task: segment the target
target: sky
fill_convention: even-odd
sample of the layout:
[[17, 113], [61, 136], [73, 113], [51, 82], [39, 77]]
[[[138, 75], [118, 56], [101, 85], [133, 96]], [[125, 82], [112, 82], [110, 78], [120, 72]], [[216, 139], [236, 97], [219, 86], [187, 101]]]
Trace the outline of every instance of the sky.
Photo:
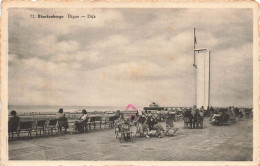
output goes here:
[[[75, 105], [98, 106], [126, 106], [131, 103], [137, 107], [147, 106], [153, 101], [157, 102], [162, 106], [191, 106], [195, 104], [195, 70], [193, 66], [193, 28], [196, 27], [197, 48], [208, 48], [211, 52], [211, 88], [210, 92], [211, 106], [239, 106], [252, 107], [253, 95], [253, 54], [252, 49], [253, 36], [252, 9], [247, 9], [9, 9], [9, 76], [8, 80], [9, 92], [9, 104], [14, 105]], [[94, 14], [97, 18], [93, 19], [82, 18], [78, 19], [44, 19], [30, 18], [30, 14], [54, 15], [63, 15], [67, 18], [67, 14], [78, 15]]]

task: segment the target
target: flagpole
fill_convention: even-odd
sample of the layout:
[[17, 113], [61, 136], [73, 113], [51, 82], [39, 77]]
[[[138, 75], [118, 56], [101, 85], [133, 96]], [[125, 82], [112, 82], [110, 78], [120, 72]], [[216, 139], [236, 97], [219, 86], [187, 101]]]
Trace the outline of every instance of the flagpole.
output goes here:
[[[194, 29], [194, 51], [195, 49], [196, 41], [195, 31], [195, 27]], [[194, 52], [194, 65], [193, 63], [194, 67], [196, 63], [195, 62], [195, 51]]]
[[211, 73], [210, 68], [210, 51], [208, 51], [209, 57], [209, 79], [208, 92], [208, 106], [210, 106], [210, 71]]
[[196, 68], [195, 55], [195, 50], [196, 40], [195, 31], [195, 27], [194, 30], [194, 62], [193, 66], [195, 67], [195, 76], [194, 74], [195, 78], [194, 81], [195, 79], [195, 105], [197, 105], [197, 72]]

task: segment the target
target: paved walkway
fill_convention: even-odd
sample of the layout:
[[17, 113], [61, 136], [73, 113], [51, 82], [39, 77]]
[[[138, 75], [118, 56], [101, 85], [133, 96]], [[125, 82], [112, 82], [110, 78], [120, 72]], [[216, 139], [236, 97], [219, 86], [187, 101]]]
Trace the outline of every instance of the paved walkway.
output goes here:
[[185, 161], [193, 161], [197, 160], [212, 161], [219, 161], [223, 160], [228, 161], [247, 161], [252, 160], [253, 146], [252, 142], [253, 138], [252, 129], [252, 119], [247, 119], [228, 126], [214, 126], [210, 125], [207, 118], [205, 121], [205, 129], [183, 129], [183, 122], [181, 121], [176, 122], [175, 125], [180, 128], [174, 137], [166, 136], [162, 138], [153, 137], [149, 139], [143, 138], [135, 137], [133, 143], [129, 142], [121, 142], [116, 139], [113, 129], [108, 129], [96, 130], [89, 133], [77, 134], [72, 135], [66, 134], [55, 136], [20, 140], [9, 142], [9, 159], [12, 160], [127, 160], [125, 161], [134, 160]]

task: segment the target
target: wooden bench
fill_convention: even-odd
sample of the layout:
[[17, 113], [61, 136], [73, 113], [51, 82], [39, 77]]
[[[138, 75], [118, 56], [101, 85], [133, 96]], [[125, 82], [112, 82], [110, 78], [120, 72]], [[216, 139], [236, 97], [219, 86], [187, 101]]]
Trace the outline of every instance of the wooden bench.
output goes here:
[[28, 132], [26, 133], [28, 133], [28, 137], [31, 138], [31, 135], [33, 127], [33, 121], [32, 120], [30, 121], [20, 121], [18, 133], [19, 133], [18, 136], [19, 137], [20, 137], [20, 133]]
[[45, 130], [49, 131], [48, 132], [48, 136], [49, 135], [51, 131], [51, 135], [53, 135], [53, 132], [54, 130], [57, 135], [57, 121], [58, 123], [57, 119], [50, 119], [48, 122], [46, 128], [45, 126]]

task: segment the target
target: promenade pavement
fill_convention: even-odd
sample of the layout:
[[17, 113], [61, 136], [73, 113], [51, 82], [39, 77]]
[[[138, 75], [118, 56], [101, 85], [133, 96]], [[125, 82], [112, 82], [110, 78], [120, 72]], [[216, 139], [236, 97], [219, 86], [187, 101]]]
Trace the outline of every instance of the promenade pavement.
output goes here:
[[175, 126], [180, 128], [174, 136], [166, 136], [162, 138], [155, 137], [147, 138], [134, 137], [133, 143], [129, 142], [121, 142], [115, 138], [114, 129], [97, 129], [88, 133], [76, 134], [62, 134], [51, 136], [28, 139], [24, 139], [12, 141], [9, 142], [9, 159], [12, 160], [93, 160], [123, 160], [127, 161], [134, 160], [140, 160], [149, 161], [153, 160], [166, 161], [239, 161], [251, 161], [253, 152], [253, 139], [252, 118], [246, 119], [242, 121], [238, 121], [234, 124], [226, 126], [213, 126], [209, 124], [209, 120], [207, 117], [204, 121], [204, 129], [184, 129], [182, 120], [175, 122]]

